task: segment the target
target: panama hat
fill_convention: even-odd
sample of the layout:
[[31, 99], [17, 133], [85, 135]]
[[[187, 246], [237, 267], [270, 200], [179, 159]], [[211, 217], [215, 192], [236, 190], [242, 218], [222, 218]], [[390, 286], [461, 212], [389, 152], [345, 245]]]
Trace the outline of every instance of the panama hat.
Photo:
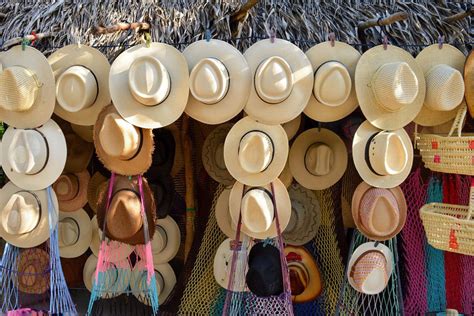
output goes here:
[[392, 188], [397, 186], [403, 182], [409, 175], [413, 162], [413, 147], [409, 136], [406, 131], [402, 128], [392, 131], [381, 130], [373, 126], [367, 120], [360, 125], [355, 134], [352, 147], [354, 164], [362, 179], [368, 184], [375, 187], [384, 188]]
[[287, 160], [288, 154], [288, 141], [287, 136], [283, 128], [279, 125], [267, 125], [256, 121], [249, 117], [245, 117], [240, 120], [231, 128], [226, 137], [224, 144], [224, 162], [229, 172], [236, 180], [245, 184], [255, 186], [264, 185], [276, 179], [283, 170]]
[[471, 50], [466, 60], [464, 68], [464, 73], [465, 93], [465, 98], [471, 117], [474, 117], [474, 50]]
[[[121, 260], [127, 259], [134, 250], [134, 247], [130, 245], [109, 239], [105, 236], [105, 241], [108, 252], [110, 255], [107, 259], [107, 261], [114, 262], [123, 261]], [[90, 248], [93, 254], [97, 257], [99, 256], [100, 244], [101, 244], [102, 230], [98, 227], [97, 216], [95, 215], [91, 220], [91, 227], [92, 233], [90, 245]]]
[[224, 144], [226, 137], [233, 125], [229, 123], [227, 124], [223, 124], [213, 129], [205, 140], [202, 149], [202, 162], [205, 169], [209, 176], [216, 181], [226, 186], [231, 186], [236, 181], [227, 169], [224, 159]]
[[305, 247], [289, 246], [284, 247], [284, 250], [287, 261], [289, 273], [292, 297], [293, 303], [303, 303], [315, 300], [321, 293], [323, 288], [323, 280], [317, 264], [314, 258]]
[[298, 136], [292, 144], [289, 156], [289, 164], [291, 172], [298, 183], [307, 188], [313, 190], [322, 190], [331, 186], [341, 179], [347, 167], [348, 159], [348, 155], [346, 147], [342, 139], [335, 133], [327, 129], [314, 128], [305, 131]]
[[55, 82], [52, 70], [47, 60], [41, 52], [34, 48], [29, 46], [25, 47], [19, 45], [11, 48], [7, 51], [0, 54], [0, 114], [1, 120], [11, 126], [19, 128], [34, 128], [43, 125], [50, 119], [54, 109], [55, 100], [54, 93], [54, 86]]
[[290, 121], [287, 122], [282, 124], [282, 126], [287, 134], [288, 140], [291, 140], [297, 133], [300, 127], [302, 117], [303, 116], [299, 115], [298, 116]]
[[246, 282], [249, 289], [252, 293], [259, 297], [275, 296], [280, 294], [284, 291], [283, 283], [283, 279], [280, 254], [280, 250], [271, 244], [266, 244], [263, 242], [259, 242], [251, 248], [248, 258], [248, 270], [246, 274]]
[[[37, 246], [49, 239], [50, 235], [50, 231], [48, 199], [48, 194], [46, 189], [34, 191], [30, 191], [26, 189], [20, 188], [10, 181], [3, 186], [0, 192], [0, 236], [7, 242], [17, 247], [24, 248], [29, 248]], [[50, 217], [57, 222], [58, 215], [58, 202], [54, 191], [50, 191], [53, 203], [53, 209], [54, 214]], [[55, 221], [50, 227], [55, 227]]]
[[289, 166], [289, 161], [288, 159], [283, 170], [280, 174], [278, 178], [282, 181], [286, 188], [290, 188], [288, 187], [293, 183], [293, 179], [294, 179]]
[[2, 167], [9, 180], [18, 186], [26, 190], [41, 190], [53, 184], [61, 174], [66, 162], [67, 151], [65, 138], [60, 128], [53, 120], [49, 120], [41, 126], [33, 129], [19, 129], [12, 127], [7, 128], [3, 136], [1, 144]]
[[344, 118], [355, 110], [358, 106], [358, 102], [355, 90], [354, 76], [357, 63], [361, 55], [356, 49], [345, 43], [337, 41], [331, 42], [327, 41], [318, 44], [309, 49], [306, 54], [311, 63], [314, 70], [314, 81], [313, 92], [310, 98], [309, 102], [304, 111], [306, 115], [314, 120], [322, 122], [332, 122]]
[[[155, 281], [158, 294], [158, 301], [160, 305], [165, 304], [173, 290], [177, 282], [177, 279], [174, 271], [168, 263], [158, 264], [154, 262]], [[147, 305], [151, 305], [151, 291], [149, 283], [147, 281], [147, 269], [145, 260], [141, 260], [133, 267], [130, 283], [130, 287], [133, 295], [141, 302]]]
[[210, 39], [209, 41], [203, 40], [195, 42], [188, 46], [183, 52], [188, 64], [190, 74], [189, 83], [190, 94], [185, 111], [189, 116], [201, 122], [208, 124], [218, 124], [223, 123], [231, 119], [242, 111], [247, 102], [251, 87], [252, 82], [250, 69], [244, 56], [233, 46], [223, 41]]
[[58, 240], [60, 256], [66, 258], [73, 258], [78, 257], [87, 251], [91, 243], [92, 237], [92, 228], [90, 218], [83, 208], [78, 209], [78, 210], [70, 212], [59, 212], [58, 233]]
[[107, 186], [108, 178], [102, 174], [103, 173], [96, 171], [92, 176], [89, 181], [87, 189], [87, 200], [90, 208], [96, 213], [97, 211], [99, 192], [103, 191], [102, 186]]
[[392, 238], [398, 234], [405, 225], [407, 214], [407, 204], [402, 190], [398, 186], [390, 189], [379, 188], [375, 188], [362, 181], [358, 186], [354, 192], [352, 200], [352, 215], [356, 226], [363, 235], [372, 240], [384, 241]]
[[256, 187], [247, 187], [237, 181], [232, 188], [229, 198], [229, 213], [234, 227], [237, 227], [240, 216], [242, 224], [241, 227], [242, 232], [251, 237], [258, 239], [272, 238], [278, 235], [276, 221], [276, 211], [278, 212], [278, 216], [280, 227], [280, 231], [283, 232], [287, 226], [289, 222], [291, 214], [291, 201], [287, 190], [285, 186], [279, 179], [275, 179], [274, 181], [264, 186]]
[[[234, 237], [225, 239], [218, 247], [215, 254], [213, 264], [213, 270], [214, 278], [218, 285], [223, 288], [229, 290], [229, 279], [231, 271], [232, 261], [234, 251], [232, 248], [233, 240]], [[244, 275], [247, 269], [247, 265], [243, 266], [240, 261], [244, 256], [246, 259], [249, 248], [248, 243], [243, 243], [241, 248], [237, 252], [236, 270], [234, 273], [234, 279], [232, 291], [235, 292], [242, 292], [247, 291], [244, 280]], [[244, 271], [240, 272], [242, 267]], [[241, 276], [240, 273], [244, 273]]]
[[101, 109], [110, 103], [109, 83], [108, 78], [109, 77], [110, 65], [106, 56], [96, 49], [85, 45], [78, 45], [74, 44], [63, 47], [51, 54], [48, 60], [54, 73], [56, 80], [56, 102], [55, 113], [62, 118], [75, 124], [89, 126], [94, 124]]
[[94, 128], [94, 143], [97, 155], [104, 165], [109, 170], [122, 175], [133, 175], [142, 174], [147, 171], [152, 162], [152, 155], [154, 148], [152, 129], [145, 129], [134, 126], [122, 118], [117, 112], [113, 105], [109, 105], [103, 109], [98, 118]]
[[289, 187], [289, 194], [291, 201], [291, 207], [292, 209], [290, 219], [288, 225], [283, 233], [283, 238], [286, 243], [293, 245], [303, 245], [312, 240], [315, 236], [321, 224], [321, 211], [319, 203], [314, 192], [297, 184], [295, 184]]
[[311, 63], [303, 52], [295, 45], [286, 40], [278, 39], [273, 40], [268, 39], [256, 42], [243, 53], [251, 70], [253, 84], [247, 104], [244, 109], [247, 114], [256, 120], [266, 124], [281, 124], [289, 121], [300, 115], [306, 106], [310, 97], [313, 84], [312, 68]]
[[92, 143], [93, 143], [93, 129], [94, 125], [86, 126], [84, 126], [70, 123], [71, 127], [74, 132], [75, 133], [80, 137], [87, 142]]
[[426, 90], [424, 74], [421, 68], [412, 56], [412, 55], [401, 48], [389, 45], [385, 49], [383, 44], [367, 50], [361, 57], [357, 65], [355, 75], [355, 87], [360, 107], [364, 115], [371, 124], [378, 128], [382, 129], [393, 130], [401, 128], [411, 122], [418, 114], [422, 108]]
[[19, 255], [17, 267], [18, 274], [17, 275], [17, 287], [20, 292], [31, 294], [43, 294], [50, 288], [50, 259], [49, 255], [45, 250], [38, 248], [30, 248], [28, 249], [22, 249]]
[[59, 209], [64, 212], [73, 211], [77, 210], [84, 207], [87, 203], [87, 192], [88, 184], [90, 177], [89, 173], [86, 169], [81, 172], [75, 173], [66, 173], [60, 176], [53, 185], [53, 188], [57, 196], [59, 203]]
[[87, 168], [90, 162], [94, 152], [94, 148], [93, 144], [85, 141], [74, 132], [65, 132], [65, 136], [67, 147], [67, 156], [66, 163], [64, 169], [64, 173], [77, 173], [81, 172]]
[[347, 270], [347, 276], [349, 284], [357, 291], [369, 295], [373, 295], [378, 294], [384, 290], [388, 284], [388, 282], [393, 271], [393, 254], [389, 248], [381, 243], [368, 242], [361, 245], [355, 250], [350, 259]]
[[109, 83], [111, 98], [121, 116], [130, 123], [138, 127], [152, 129], [166, 126], [177, 120], [184, 111], [188, 99], [189, 89], [189, 76], [187, 63], [182, 53], [172, 46], [162, 43], [151, 43], [148, 47], [144, 45], [138, 45], [128, 49], [119, 55], [113, 62], [110, 70]]
[[429, 126], [439, 125], [453, 119], [456, 115], [458, 107], [462, 102], [464, 98], [465, 87], [462, 73], [466, 57], [460, 50], [448, 44], [443, 44], [441, 50], [438, 44], [433, 44], [423, 49], [416, 57], [416, 61], [424, 73], [426, 84], [426, 93], [423, 106], [420, 112], [414, 120], [418, 125]]

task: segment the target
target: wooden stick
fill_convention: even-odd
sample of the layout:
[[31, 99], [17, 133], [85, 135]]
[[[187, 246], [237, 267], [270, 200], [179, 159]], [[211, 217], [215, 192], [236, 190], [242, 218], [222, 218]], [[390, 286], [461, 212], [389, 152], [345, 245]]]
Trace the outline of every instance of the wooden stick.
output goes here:
[[470, 9], [470, 10], [460, 12], [451, 16], [447, 17], [443, 19], [443, 22], [448, 23], [456, 22], [457, 21], [474, 15], [474, 7], [473, 5]]
[[109, 26], [94, 26], [91, 31], [93, 35], [99, 35], [113, 33], [120, 31], [131, 30], [137, 29], [138, 30], [149, 30], [150, 28], [150, 24], [146, 22], [136, 22], [132, 23], [120, 22], [116, 24]]
[[7, 16], [7, 14], [5, 13], [0, 12], [0, 18], [3, 18]]
[[3, 44], [2, 48], [7, 48], [14, 45], [22, 43], [23, 40], [33, 41], [34, 40], [41, 40], [41, 39], [54, 36], [55, 34], [48, 32], [44, 32], [46, 33], [39, 33], [35, 35], [30, 34], [23, 37], [18, 37], [8, 40]]
[[238, 31], [239, 25], [242, 21], [243, 22], [247, 15], [249, 10], [253, 7], [258, 3], [258, 0], [249, 0], [236, 12], [230, 15], [230, 21], [231, 29], [233, 36], [236, 36]]
[[368, 28], [370, 28], [376, 26], [383, 26], [392, 24], [396, 22], [408, 19], [408, 13], [404, 12], [397, 12], [385, 18], [380, 19], [378, 18], [371, 19], [363, 22], [358, 23], [358, 32], [360, 32]]

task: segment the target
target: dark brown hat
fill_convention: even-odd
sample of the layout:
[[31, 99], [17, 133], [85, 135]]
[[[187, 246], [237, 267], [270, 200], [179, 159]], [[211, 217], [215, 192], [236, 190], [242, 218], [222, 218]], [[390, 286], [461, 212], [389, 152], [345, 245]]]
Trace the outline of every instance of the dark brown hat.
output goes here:
[[67, 158], [66, 162], [63, 173], [79, 173], [87, 168], [92, 156], [94, 149], [94, 145], [85, 141], [75, 133], [72, 132], [65, 134], [65, 136], [67, 147]]

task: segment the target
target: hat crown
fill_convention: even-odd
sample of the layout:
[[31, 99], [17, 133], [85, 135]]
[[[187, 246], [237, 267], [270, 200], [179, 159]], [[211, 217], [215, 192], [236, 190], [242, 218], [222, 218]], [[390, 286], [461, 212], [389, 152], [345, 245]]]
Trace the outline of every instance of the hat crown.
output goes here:
[[13, 66], [5, 69], [0, 75], [0, 108], [10, 111], [21, 112], [29, 110], [34, 104], [37, 97], [40, 86], [40, 84], [35, 74], [28, 69], [20, 66]]
[[308, 149], [305, 156], [305, 165], [309, 172], [314, 175], [319, 176], [324, 176], [330, 173], [333, 165], [334, 159], [334, 155], [333, 151], [331, 147], [323, 143], [317, 143], [311, 145]]
[[316, 71], [315, 76], [313, 92], [316, 99], [321, 103], [328, 106], [335, 107], [339, 106], [346, 102], [351, 93], [352, 87], [352, 80], [349, 71], [342, 63], [334, 61], [329, 61], [320, 66]]
[[106, 214], [107, 230], [111, 235], [120, 240], [124, 240], [130, 238], [140, 231], [142, 227], [143, 221], [141, 214], [141, 204], [140, 197], [135, 192], [128, 190], [123, 190], [116, 193], [111, 202], [111, 204]]
[[16, 131], [8, 149], [8, 157], [11, 167], [16, 173], [27, 174], [31, 175], [40, 172], [46, 164], [48, 156], [48, 146], [45, 139], [39, 131], [35, 130], [22, 130], [24, 129]]
[[53, 188], [59, 201], [67, 201], [71, 200], [78, 194], [79, 190], [79, 180], [75, 175], [71, 174], [62, 174], [56, 181], [53, 185]]
[[390, 112], [395, 112], [399, 111], [404, 107], [414, 102], [418, 95], [419, 91], [419, 84], [416, 75], [408, 63], [404, 62], [395, 62], [382, 65], [375, 73], [371, 81], [371, 87], [378, 105]]
[[10, 234], [14, 234], [18, 235], [28, 233], [30, 232], [37, 226], [40, 219], [40, 207], [35, 197], [31, 193], [23, 192], [19, 192], [14, 194], [10, 197], [1, 214], [1, 223], [5, 231]]
[[91, 106], [97, 97], [98, 91], [98, 84], [96, 78], [92, 72], [92, 71], [85, 67], [80, 65], [76, 65], [68, 68], [58, 78], [56, 84], [56, 98], [60, 107], [69, 112], [77, 112], [85, 109]]
[[383, 176], [400, 174], [404, 170], [408, 163], [408, 152], [402, 139], [397, 133], [383, 131], [377, 134], [371, 141], [369, 145], [369, 161], [372, 168], [376, 173]]
[[265, 102], [273, 104], [280, 103], [288, 98], [292, 91], [294, 83], [293, 73], [291, 67], [286, 60], [278, 56], [272, 56], [261, 63], [258, 67], [255, 74], [255, 88], [258, 95]]
[[256, 188], [249, 191], [243, 196], [241, 209], [242, 223], [244, 225], [251, 231], [257, 233], [261, 233], [267, 231], [270, 227], [274, 218], [274, 207], [272, 199], [268, 193], [265, 190]]
[[58, 228], [59, 232], [58, 237], [59, 247], [65, 247], [73, 245], [77, 242], [80, 236], [80, 229], [78, 223], [72, 218], [65, 218], [58, 223]]
[[243, 136], [240, 142], [238, 157], [241, 167], [248, 173], [256, 174], [265, 170], [270, 164], [273, 158], [274, 152], [273, 144], [269, 136], [263, 132], [259, 131], [252, 131]]
[[199, 101], [206, 104], [215, 104], [222, 100], [225, 96], [229, 88], [229, 74], [224, 64], [219, 60], [215, 58], [203, 58], [195, 65], [190, 74], [190, 91], [194, 98]]
[[162, 226], [158, 225], [156, 227], [155, 233], [152, 240], [151, 239], [152, 244], [153, 252], [158, 253], [162, 252], [165, 248], [168, 242], [168, 239], [167, 234], [165, 230]]
[[397, 228], [400, 220], [400, 213], [398, 204], [396, 199], [390, 190], [378, 188], [370, 188], [363, 196], [361, 200], [359, 209], [358, 211], [362, 224], [369, 233], [379, 237], [388, 236], [394, 232]]
[[146, 106], [154, 106], [163, 102], [167, 97], [171, 88], [171, 80], [168, 72], [165, 66], [161, 63], [159, 59], [152, 56], [141, 56], [134, 61], [130, 66], [128, 74], [128, 79], [129, 89], [132, 95], [137, 101]]
[[106, 115], [102, 126], [99, 133], [100, 144], [104, 151], [109, 155], [123, 160], [127, 160], [133, 157], [139, 149], [140, 139], [140, 133], [138, 128], [129, 123], [116, 113], [111, 113]]
[[446, 64], [440, 64], [431, 68], [426, 75], [426, 95], [424, 103], [429, 109], [437, 111], [450, 111], [456, 108], [463, 100], [465, 88], [463, 77], [460, 71]]
[[352, 268], [352, 278], [357, 289], [361, 292], [367, 294], [376, 294], [381, 292], [387, 285], [388, 281], [387, 260], [384, 254], [378, 251], [368, 251], [360, 256], [358, 261]]

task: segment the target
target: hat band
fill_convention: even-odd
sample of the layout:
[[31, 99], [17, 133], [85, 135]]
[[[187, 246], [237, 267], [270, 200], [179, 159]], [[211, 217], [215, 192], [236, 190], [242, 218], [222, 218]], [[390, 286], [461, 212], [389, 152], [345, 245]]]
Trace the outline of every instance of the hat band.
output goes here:
[[[307, 147], [306, 150], [304, 157], [304, 162], [305, 160], [304, 166], [308, 173], [314, 176], [321, 176], [319, 175], [314, 173], [314, 171], [311, 171], [308, 167], [306, 163], [306, 157], [308, 154], [309, 149], [314, 145], [318, 145], [318, 144], [327, 146], [327, 144], [322, 142], [316, 142]], [[332, 148], [331, 149], [332, 151]]]
[[374, 173], [379, 176], [385, 176], [381, 174], [380, 174], [374, 170], [373, 166], [371, 165], [370, 158], [370, 145], [373, 139], [378, 135], [385, 131], [381, 131], [376, 133], [375, 133], [369, 137], [366, 143], [365, 148], [364, 158], [367, 165], [370, 171]]
[[268, 134], [263, 131], [259, 130], [251, 130], [242, 135], [242, 136], [239, 142], [239, 146], [237, 152], [240, 152], [240, 145], [242, 141], [243, 138], [247, 135], [254, 132], [261, 133], [263, 133], [270, 142], [273, 150], [272, 151], [272, 155], [270, 160], [265, 168], [261, 171], [259, 172], [264, 172], [268, 169], [272, 162], [274, 158], [275, 152], [275, 148], [274, 143], [272, 139]]
[[97, 100], [100, 92], [99, 85], [97, 77], [93, 71], [89, 68], [84, 65], [73, 65], [68, 68], [70, 68], [76, 66], [82, 67], [90, 71], [90, 72], [93, 76], [95, 80], [97, 90], [96, 88], [96, 92], [97, 91], [94, 99], [91, 104], [94, 104]]
[[128, 161], [132, 160], [137, 157], [140, 153], [143, 146], [143, 133], [142, 128], [137, 128], [139, 129], [140, 137], [140, 142], [138, 148], [132, 157], [129, 158], [124, 160], [124, 161]]
[[[42, 206], [39, 197], [33, 192], [25, 190], [22, 190], [15, 192], [15, 194], [20, 193], [25, 193], [29, 194], [34, 197], [37, 203], [39, 211], [39, 218], [41, 218], [42, 212]], [[40, 221], [37, 221], [36, 225], [33, 227], [31, 231], [37, 228], [39, 224]]]
[[42, 172], [45, 168], [49, 160], [49, 145], [47, 139], [43, 133], [39, 130], [35, 128], [30, 128], [26, 130], [32, 130], [38, 132], [43, 139], [46, 146], [46, 158], [44, 163], [42, 167], [37, 172], [33, 173], [27, 173], [27, 175], [36, 175]]
[[[318, 71], [321, 67], [330, 62], [334, 62], [338, 63], [342, 65], [347, 69], [347, 68], [344, 64], [339, 61], [335, 60], [328, 60], [317, 67], [313, 73], [313, 77], [315, 78]], [[315, 89], [312, 89], [312, 93], [314, 98], [319, 102], [322, 103], [322, 101], [315, 95], [314, 90]]]

